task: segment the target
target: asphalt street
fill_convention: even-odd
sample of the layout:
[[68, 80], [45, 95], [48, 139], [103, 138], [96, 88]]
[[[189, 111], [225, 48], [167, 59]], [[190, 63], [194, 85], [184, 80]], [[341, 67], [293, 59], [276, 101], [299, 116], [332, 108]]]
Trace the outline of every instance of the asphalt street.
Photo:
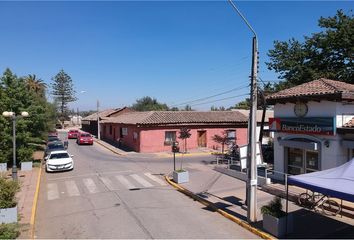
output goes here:
[[[38, 201], [38, 207], [35, 224], [35, 238], [146, 238], [153, 239], [166, 238], [211, 239], [258, 238], [253, 234], [218, 214], [207, 209], [199, 203], [178, 192], [164, 181], [163, 174], [167, 174], [173, 170], [173, 163], [172, 158], [147, 158], [140, 155], [118, 156], [96, 144], [92, 146], [77, 146], [75, 140], [69, 140], [69, 153], [74, 155], [75, 167], [73, 171], [56, 173], [42, 173], [41, 184]], [[183, 167], [189, 168], [190, 171], [201, 171], [209, 166], [200, 163], [211, 160], [204, 157], [183, 159]], [[176, 163], [179, 168], [182, 158], [178, 158]]]

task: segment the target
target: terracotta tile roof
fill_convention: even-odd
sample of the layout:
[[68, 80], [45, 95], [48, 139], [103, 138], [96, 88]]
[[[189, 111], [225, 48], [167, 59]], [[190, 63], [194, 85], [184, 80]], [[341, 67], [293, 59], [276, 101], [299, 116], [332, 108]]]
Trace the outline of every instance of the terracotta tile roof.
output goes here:
[[[116, 109], [107, 109], [99, 112], [99, 117], [101, 118], [109, 116], [111, 114], [121, 110], [122, 109], [118, 108]], [[97, 119], [97, 113], [93, 113], [93, 114], [87, 116], [82, 119], [83, 120], [92, 121], [96, 121]]]
[[[269, 122], [269, 118], [273, 118], [274, 116], [274, 110], [267, 109], [265, 117], [265, 122]], [[241, 113], [247, 117], [248, 120], [249, 116], [250, 110], [240, 109], [234, 109], [231, 111], [237, 111]], [[256, 114], [256, 118], [257, 122], [261, 123], [262, 119], [263, 110], [257, 110]]]
[[272, 100], [278, 100], [297, 97], [302, 97], [315, 96], [319, 97], [322, 95], [332, 95], [339, 94], [348, 93], [354, 94], [354, 85], [338, 81], [337, 81], [322, 78], [320, 79], [309, 82], [287, 89], [278, 92], [273, 94], [266, 97], [267, 101]]
[[149, 111], [147, 112], [133, 112], [125, 113], [116, 117], [112, 117], [106, 118], [101, 122], [106, 123], [121, 123], [126, 124], [149, 125], [172, 125], [195, 124], [208, 124], [215, 123], [224, 124], [228, 124], [247, 123], [247, 117], [241, 113], [236, 111], [211, 111], [207, 112], [187, 111]]

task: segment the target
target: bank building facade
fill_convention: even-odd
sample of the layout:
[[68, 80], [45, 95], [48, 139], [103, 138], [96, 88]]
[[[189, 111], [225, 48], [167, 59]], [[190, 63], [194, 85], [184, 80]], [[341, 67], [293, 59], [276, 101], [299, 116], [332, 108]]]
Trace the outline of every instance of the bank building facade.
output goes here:
[[354, 85], [332, 80], [322, 78], [292, 88], [286, 89], [268, 96], [267, 101], [268, 104], [274, 105], [274, 118], [269, 120], [270, 131], [274, 131], [274, 171], [294, 175], [329, 169], [343, 164], [354, 157]]

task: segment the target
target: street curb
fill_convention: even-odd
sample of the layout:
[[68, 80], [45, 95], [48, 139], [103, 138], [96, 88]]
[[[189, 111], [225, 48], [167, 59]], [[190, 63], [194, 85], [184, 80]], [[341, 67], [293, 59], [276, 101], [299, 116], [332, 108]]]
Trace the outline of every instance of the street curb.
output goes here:
[[99, 142], [97, 139], [94, 139], [94, 141], [105, 148], [118, 155], [125, 156], [125, 154], [119, 153], [119, 152], [112, 149]]
[[34, 239], [34, 228], [36, 212], [38, 199], [39, 190], [40, 186], [40, 182], [42, 173], [42, 160], [41, 163], [40, 168], [39, 170], [37, 182], [36, 189], [32, 206], [32, 210], [30, 222], [30, 238], [33, 239]]
[[175, 183], [167, 176], [165, 176], [165, 180], [171, 185], [176, 188], [181, 192], [208, 207], [217, 212], [226, 218], [236, 223], [247, 230], [257, 235], [263, 239], [276, 239], [276, 238], [267, 233], [264, 232], [252, 226], [248, 223], [224, 211], [220, 209], [214, 204], [213, 203], [198, 196], [190, 191]]

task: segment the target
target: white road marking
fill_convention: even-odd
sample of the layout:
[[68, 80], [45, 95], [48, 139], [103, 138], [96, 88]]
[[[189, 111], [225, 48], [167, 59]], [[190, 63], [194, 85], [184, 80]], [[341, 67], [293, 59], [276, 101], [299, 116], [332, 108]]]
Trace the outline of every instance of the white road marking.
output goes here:
[[83, 182], [86, 187], [90, 193], [97, 193], [98, 191], [98, 190], [95, 183], [94, 182], [91, 178], [86, 178], [82, 180], [84, 181]]
[[130, 175], [132, 178], [134, 178], [134, 179], [145, 187], [152, 187], [153, 185], [138, 175], [137, 174], [134, 174]]
[[75, 182], [76, 181], [66, 181], [65, 183], [67, 191], [69, 196], [80, 196], [80, 192]]
[[60, 198], [59, 197], [58, 185], [55, 183], [50, 183], [48, 184], [47, 185], [47, 196], [48, 200], [52, 200]]
[[105, 184], [108, 189], [112, 191], [113, 190], [117, 190], [119, 189], [114, 188], [113, 184], [111, 180], [105, 177], [100, 177], [101, 181]]
[[126, 188], [131, 189], [136, 188], [136, 186], [127, 180], [124, 176], [120, 175], [116, 175], [118, 176], [115, 176], [119, 182], [125, 186]]
[[150, 173], [145, 173], [143, 174], [152, 180], [160, 184], [161, 185], [165, 186], [166, 184], [167, 186], [167, 183], [159, 178], [155, 176]]

